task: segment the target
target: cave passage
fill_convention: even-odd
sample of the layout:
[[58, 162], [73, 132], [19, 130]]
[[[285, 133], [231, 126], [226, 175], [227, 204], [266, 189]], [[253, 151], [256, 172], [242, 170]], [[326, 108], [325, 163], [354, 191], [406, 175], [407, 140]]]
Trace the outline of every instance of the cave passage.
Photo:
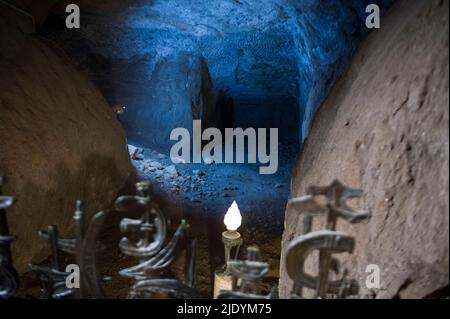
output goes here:
[[[274, 235], [281, 234], [283, 215], [289, 189], [290, 172], [300, 141], [299, 72], [295, 45], [288, 17], [280, 18], [282, 13], [279, 9], [267, 16], [236, 4], [224, 11], [202, 13], [192, 4], [184, 6], [188, 13], [167, 17], [162, 21], [142, 17], [156, 12], [166, 15], [172, 10], [182, 10], [178, 7], [171, 7], [170, 3], [165, 5], [159, 4], [132, 12], [127, 17], [130, 26], [137, 26], [133, 35], [140, 39], [143, 50], [171, 51], [169, 55], [157, 60], [151, 68], [149, 89], [143, 89], [138, 95], [152, 95], [143, 99], [130, 95], [129, 103], [124, 102], [127, 108], [121, 119], [127, 131], [129, 144], [145, 149], [142, 156], [133, 162], [143, 177], [152, 180], [160, 189], [161, 197], [168, 193], [172, 204], [176, 202], [183, 207], [194, 207], [195, 215], [204, 210], [205, 215], [220, 221], [227, 208], [234, 199], [238, 202], [247, 222]], [[169, 149], [174, 143], [167, 138], [174, 127], [192, 128], [191, 119], [202, 119], [202, 127], [233, 128], [277, 128], [279, 137], [279, 161], [278, 170], [273, 176], [265, 176], [258, 173], [258, 164], [173, 164], [167, 156]], [[261, 7], [269, 13], [275, 9], [273, 4]], [[171, 26], [175, 24], [186, 25], [186, 30]], [[143, 43], [148, 36], [152, 40]]]
[[[266, 0], [159, 1], [132, 0], [124, 2], [117, 0], [93, 4], [82, 3], [82, 27], [78, 30], [66, 30], [63, 15], [52, 12], [40, 29], [40, 34], [59, 44], [85, 74], [95, 83], [117, 115], [125, 130], [131, 158], [140, 179], [150, 180], [160, 206], [174, 219], [188, 218], [195, 235], [205, 236], [210, 262], [203, 266], [213, 269], [222, 262], [213, 252], [222, 249], [219, 235], [224, 228], [223, 217], [232, 202], [237, 201], [243, 217], [241, 231], [248, 244], [259, 244], [267, 259], [276, 264], [279, 259], [280, 236], [283, 230], [284, 213], [290, 189], [291, 172], [297, 153], [307, 135], [314, 113], [342, 72], [366, 32], [362, 22], [365, 17], [365, 5], [369, 0], [336, 1], [325, 4], [315, 1]], [[278, 150], [278, 171], [271, 175], [258, 174], [260, 164], [174, 163], [169, 156], [171, 148], [175, 142], [169, 138], [174, 128], [184, 128], [192, 131], [193, 120], [202, 120], [202, 128], [277, 128], [279, 137]]]
[[[213, 296], [214, 278], [226, 278], [229, 264], [240, 291], [232, 296], [262, 296], [288, 298], [448, 298], [448, 138], [448, 1], [364, 0], [108, 0], [73, 0], [72, 6], [81, 9], [81, 28], [67, 26], [67, 0], [0, 0], [0, 140], [3, 146], [0, 158], [0, 217], [0, 272], [7, 280], [0, 298], [100, 297], [124, 298], [149, 297], [147, 289], [163, 292], [166, 287], [187, 297]], [[189, 157], [172, 156], [171, 148], [179, 142], [170, 135], [178, 128], [188, 137]], [[368, 3], [376, 15], [393, 6], [375, 31], [367, 22]], [[222, 161], [203, 152], [219, 135]], [[80, 293], [63, 286], [69, 277], [82, 279]], [[275, 156], [277, 170], [272, 174], [260, 169], [271, 167]], [[199, 121], [203, 130], [210, 129], [206, 137], [197, 135]], [[226, 264], [226, 260], [247, 258], [247, 262]], [[229, 141], [230, 130], [240, 137]], [[368, 32], [372, 33], [360, 47]]]
[[[51, 14], [40, 30], [46, 36], [59, 43], [84, 72], [94, 81], [114, 110], [125, 109], [119, 118], [125, 130], [132, 154], [136, 146], [142, 151], [133, 162], [140, 176], [151, 180], [168, 203], [178, 203], [182, 210], [205, 211], [216, 219], [223, 214], [234, 199], [241, 205], [242, 211], [250, 216], [264, 217], [263, 226], [277, 228], [270, 233], [281, 234], [283, 215], [288, 195], [292, 164], [307, 134], [314, 112], [328, 93], [367, 31], [363, 25], [366, 1], [338, 1], [324, 5], [314, 1], [256, 0], [237, 1], [233, 0], [195, 1], [137, 1], [113, 1], [96, 5], [82, 4], [82, 29], [69, 31], [56, 25], [65, 23], [58, 14]], [[279, 128], [279, 169], [275, 175], [262, 175], [257, 172], [258, 164], [173, 164], [167, 157], [174, 142], [169, 139], [173, 128], [192, 129], [193, 120], [202, 120], [202, 127], [231, 128]]]
[[[94, 81], [114, 109], [125, 109], [118, 117], [126, 131], [131, 157], [140, 177], [152, 181], [156, 191], [164, 202], [174, 210], [174, 215], [189, 214], [212, 217], [220, 220], [233, 200], [237, 201], [248, 222], [256, 227], [256, 220], [263, 228], [270, 228], [270, 233], [280, 235], [282, 230], [283, 213], [288, 195], [291, 168], [302, 139], [301, 133], [300, 80], [298, 50], [289, 6], [283, 7], [277, 1], [271, 0], [260, 4], [229, 1], [215, 1], [208, 6], [198, 1], [183, 4], [179, 1], [146, 2], [112, 13], [84, 12], [83, 17], [84, 27], [75, 32], [58, 31], [56, 15], [50, 15], [42, 29], [50, 37], [62, 44], [80, 66]], [[191, 164], [173, 163], [168, 156], [175, 141], [169, 140], [173, 128], [185, 128], [192, 131], [192, 120], [202, 120], [202, 128], [215, 127], [223, 131], [227, 128], [251, 128], [278, 129], [278, 171], [272, 175], [261, 175], [258, 171], [259, 164]]]

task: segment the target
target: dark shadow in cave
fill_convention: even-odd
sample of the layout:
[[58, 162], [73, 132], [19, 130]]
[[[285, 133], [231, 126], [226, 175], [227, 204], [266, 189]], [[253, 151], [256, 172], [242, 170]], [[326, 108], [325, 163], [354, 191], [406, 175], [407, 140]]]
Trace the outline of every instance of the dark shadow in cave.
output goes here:
[[222, 88], [217, 95], [217, 107], [219, 111], [221, 122], [220, 128], [223, 133], [227, 127], [234, 127], [235, 119], [235, 107], [234, 102], [232, 97], [227, 95], [225, 91]]

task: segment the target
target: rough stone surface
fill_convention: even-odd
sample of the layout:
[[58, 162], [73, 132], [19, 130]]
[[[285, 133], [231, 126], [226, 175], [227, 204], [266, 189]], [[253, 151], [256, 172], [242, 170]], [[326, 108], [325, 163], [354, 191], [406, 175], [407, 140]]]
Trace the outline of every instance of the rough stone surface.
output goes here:
[[47, 245], [38, 239], [37, 232], [50, 224], [58, 224], [63, 235], [69, 235], [73, 227], [72, 217], [76, 199], [85, 199], [88, 213], [107, 208], [133, 172], [127, 149], [124, 131], [103, 97], [93, 84], [75, 68], [62, 52], [52, 48], [44, 41], [33, 35], [26, 35], [0, 18], [0, 175], [7, 177], [9, 181], [3, 189], [4, 193], [17, 196], [17, 203], [8, 213], [11, 231], [18, 238], [12, 246], [16, 266], [22, 271], [26, 268], [27, 263], [40, 261], [49, 254]]
[[[55, 33], [55, 24], [47, 23], [43, 29], [48, 28], [50, 36], [63, 45], [67, 52], [96, 83], [111, 104], [124, 104], [127, 108], [123, 120], [129, 137], [134, 140], [135, 121], [131, 120], [147, 109], [162, 109], [168, 101], [158, 98], [160, 93], [152, 93], [150, 82], [165, 81], [154, 76], [156, 65], [163, 59], [177, 59], [180, 54], [188, 53], [194, 57], [203, 58], [209, 69], [216, 94], [223, 95], [228, 102], [216, 109], [222, 116], [231, 114], [231, 125], [245, 127], [278, 127], [280, 138], [291, 139], [299, 143], [306, 136], [314, 113], [341, 74], [353, 53], [367, 33], [364, 23], [367, 14], [365, 10], [367, 3], [377, 3], [387, 8], [391, 1], [357, 0], [342, 0], [329, 2], [310, 0], [303, 1], [281, 0], [249, 0], [243, 1], [227, 0], [161, 1], [155, 0], [74, 1], [82, 7], [82, 29], [66, 31], [63, 26]], [[63, 17], [62, 6], [66, 1], [60, 1], [51, 10]], [[173, 124], [170, 117], [163, 119], [169, 127]], [[153, 130], [142, 135], [158, 135]], [[189, 103], [184, 103], [184, 110], [189, 109]], [[155, 143], [147, 143], [147, 147], [153, 147]], [[174, 92], [175, 99], [179, 92]]]
[[[337, 228], [355, 236], [357, 244], [353, 255], [343, 258], [349, 261], [343, 264], [361, 284], [361, 296], [371, 298], [423, 298], [448, 285], [449, 245], [449, 147], [448, 143], [449, 125], [449, 86], [448, 1], [422, 1], [397, 1], [382, 22], [381, 29], [371, 34], [356, 55], [349, 70], [338, 83], [317, 113], [309, 136], [297, 160], [293, 177], [291, 197], [302, 196], [309, 185], [327, 185], [336, 177], [346, 184], [365, 190], [365, 196], [358, 206], [372, 210], [373, 216], [370, 222], [351, 226], [341, 221]], [[301, 222], [296, 214], [287, 211], [282, 245], [284, 254], [287, 244], [300, 232]], [[368, 290], [365, 286], [365, 269], [368, 264], [378, 264], [381, 270], [381, 289]], [[291, 288], [291, 282], [281, 264], [280, 297], [287, 297]]]
[[326, 2], [313, 0], [292, 1], [293, 9], [292, 13], [294, 24], [293, 33], [298, 56], [299, 84], [299, 92], [300, 124], [299, 134], [301, 139], [306, 138], [308, 134], [314, 114], [323, 101], [329, 94], [335, 83], [347, 66], [353, 54], [369, 31], [364, 23], [367, 17], [366, 8], [368, 4], [378, 4], [382, 13], [390, 7], [392, 0], [377, 1], [371, 0], [339, 0]]
[[[200, 119], [206, 123], [216, 126], [215, 121], [216, 116], [215, 107], [215, 99], [208, 69], [204, 59], [185, 53], [181, 53], [175, 56], [165, 57], [157, 62], [151, 76], [148, 80], [140, 80], [132, 86], [128, 85], [133, 80], [134, 72], [131, 76], [124, 72], [122, 78], [123, 82], [116, 85], [115, 90], [120, 92], [124, 105], [129, 106], [121, 118], [123, 124], [127, 127], [128, 139], [132, 144], [152, 146], [156, 150], [168, 153], [174, 142], [170, 140], [171, 130], [180, 127], [192, 130], [192, 121]], [[139, 61], [134, 66], [136, 71], [140, 69]]]

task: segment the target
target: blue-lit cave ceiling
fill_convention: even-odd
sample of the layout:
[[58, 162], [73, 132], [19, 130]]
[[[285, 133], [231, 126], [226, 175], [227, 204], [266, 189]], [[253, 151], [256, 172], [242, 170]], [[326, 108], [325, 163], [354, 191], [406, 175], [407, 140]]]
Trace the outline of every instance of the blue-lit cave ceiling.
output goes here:
[[118, 1], [78, 1], [82, 9], [82, 27], [78, 30], [62, 30], [52, 34], [99, 86], [111, 105], [120, 104], [127, 108], [121, 118], [131, 143], [168, 151], [170, 131], [176, 127], [191, 127], [193, 118], [203, 119], [206, 126], [278, 127], [281, 138], [293, 140], [299, 145], [307, 134], [314, 113], [342, 72], [367, 31], [364, 24], [366, 4], [377, 3], [385, 9], [387, 1], [361, 0], [340, 0], [328, 1], [306, 0], [192, 0]]

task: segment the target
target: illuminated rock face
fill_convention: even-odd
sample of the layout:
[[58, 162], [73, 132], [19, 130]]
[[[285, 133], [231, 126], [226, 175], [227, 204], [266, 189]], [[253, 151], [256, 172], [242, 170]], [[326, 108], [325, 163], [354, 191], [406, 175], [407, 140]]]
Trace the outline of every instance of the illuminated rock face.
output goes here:
[[[193, 119], [201, 119], [205, 125], [217, 126], [218, 120], [215, 109], [216, 105], [212, 84], [207, 65], [204, 59], [192, 54], [183, 52], [173, 56], [162, 57], [155, 65], [151, 74], [150, 78], [144, 78], [133, 86], [128, 85], [135, 80], [125, 72], [123, 82], [117, 84], [116, 89], [122, 97], [121, 104], [128, 107], [121, 118], [122, 122], [127, 129], [127, 136], [130, 143], [143, 146], [151, 146], [161, 152], [168, 153], [174, 142], [169, 139], [172, 130], [179, 127], [186, 128], [191, 131]], [[134, 70], [139, 72], [139, 66]]]
[[[190, 114], [192, 96], [208, 96], [202, 110], [206, 113], [219, 114], [218, 118], [211, 118], [209, 123], [214, 126], [229, 125], [247, 127], [279, 127], [281, 138], [291, 139], [300, 143], [307, 134], [312, 116], [344, 69], [352, 54], [367, 31], [365, 27], [365, 6], [369, 3], [389, 1], [316, 1], [260, 0], [238, 1], [230, 0], [196, 1], [137, 1], [78, 2], [84, 10], [82, 28], [78, 31], [64, 31], [53, 35], [99, 86], [111, 104], [121, 103], [128, 108], [122, 119], [131, 142], [161, 149], [165, 147], [166, 131], [158, 129], [164, 124], [168, 128], [178, 125], [181, 118], [163, 114], [168, 109], [195, 119], [196, 114]], [[189, 91], [179, 88], [190, 81], [205, 77], [196, 65], [202, 58], [205, 62], [213, 85], [212, 92], [204, 92], [196, 82], [191, 85]], [[171, 81], [171, 98], [165, 98], [166, 91], [158, 89], [166, 80]], [[182, 78], [180, 71], [185, 67], [187, 54], [194, 63], [190, 61], [189, 77]], [[229, 102], [216, 106], [217, 96], [223, 97]], [[161, 123], [154, 125], [154, 116], [159, 116]], [[161, 64], [168, 66], [161, 72]]]
[[76, 200], [85, 200], [89, 213], [109, 207], [114, 199], [134, 173], [127, 150], [125, 132], [104, 98], [92, 82], [79, 72], [60, 50], [52, 50], [47, 41], [43, 41], [34, 35], [24, 34], [19, 28], [6, 22], [0, 17], [0, 123], [0, 176], [7, 177], [8, 182], [2, 189], [3, 193], [17, 197], [17, 203], [7, 212], [11, 231], [18, 239], [12, 244], [15, 266], [21, 271], [25, 271], [29, 262], [41, 262], [49, 253], [47, 243], [38, 239], [38, 232], [51, 224], [57, 224], [63, 236], [72, 236], [74, 229], [73, 213]]

